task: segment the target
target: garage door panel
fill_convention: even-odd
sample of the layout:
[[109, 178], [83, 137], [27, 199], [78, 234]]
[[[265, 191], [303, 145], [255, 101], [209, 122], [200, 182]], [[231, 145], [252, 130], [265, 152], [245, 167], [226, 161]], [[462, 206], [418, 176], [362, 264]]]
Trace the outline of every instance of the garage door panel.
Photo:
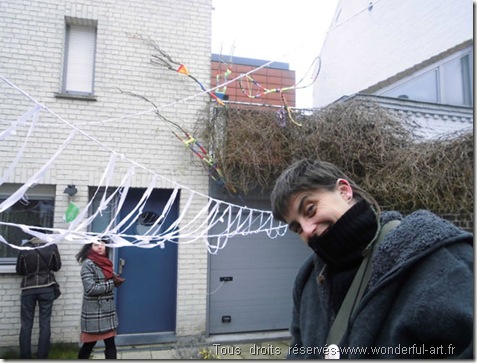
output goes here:
[[[225, 247], [214, 255], [210, 255], [209, 265], [209, 309], [208, 330], [210, 334], [262, 331], [288, 329], [290, 324], [292, 309], [292, 289], [296, 274], [303, 261], [311, 254], [311, 250], [294, 234], [288, 232], [284, 236], [271, 239], [264, 233], [245, 235], [238, 235], [229, 239]], [[232, 278], [231, 281], [221, 282], [220, 277]], [[216, 226], [218, 232], [224, 227]], [[209, 243], [215, 243], [212, 238]]]
[[[254, 299], [242, 301], [236, 307], [231, 308], [230, 304], [226, 301], [216, 303], [210, 310], [215, 312], [210, 316], [210, 329], [217, 333], [225, 333], [251, 331], [281, 330], [289, 327], [291, 316], [290, 304], [287, 301], [274, 299]], [[284, 319], [284, 314], [281, 312], [286, 312], [287, 318]]]
[[[304, 250], [309, 251], [302, 241], [298, 239], [295, 235], [290, 236], [289, 233], [283, 237], [272, 239], [268, 238], [266, 234], [263, 233], [259, 235], [256, 234], [247, 236], [236, 236], [230, 239], [225, 247], [218, 251], [216, 255], [213, 255], [214, 261], [213, 269], [224, 268], [243, 268], [247, 261], [253, 260], [253, 264], [249, 263], [250, 267], [259, 268], [278, 268], [290, 266], [296, 267], [296, 261], [303, 258]], [[259, 261], [261, 265], [255, 264]]]
[[[270, 282], [270, 279], [265, 275], [269, 273], [273, 274], [275, 278], [288, 286], [292, 284], [297, 271], [296, 268], [289, 268], [287, 269], [276, 269], [265, 271], [257, 269], [237, 270], [228, 269], [214, 271], [210, 291], [214, 291], [218, 289], [216, 293], [216, 300], [225, 299], [227, 300], [234, 299], [238, 300], [243, 299], [251, 299], [250, 295], [258, 294], [259, 295], [272, 297], [281, 297], [284, 295], [281, 286]], [[220, 277], [232, 278], [232, 281], [220, 282]]]

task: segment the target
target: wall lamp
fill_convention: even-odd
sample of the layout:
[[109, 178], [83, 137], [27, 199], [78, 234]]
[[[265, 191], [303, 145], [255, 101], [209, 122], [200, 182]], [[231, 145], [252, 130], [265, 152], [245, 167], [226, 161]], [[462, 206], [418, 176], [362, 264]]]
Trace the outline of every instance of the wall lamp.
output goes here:
[[77, 192], [77, 189], [74, 184], [70, 185], [67, 185], [67, 188], [65, 188], [64, 193], [69, 195], [70, 197], [74, 196]]

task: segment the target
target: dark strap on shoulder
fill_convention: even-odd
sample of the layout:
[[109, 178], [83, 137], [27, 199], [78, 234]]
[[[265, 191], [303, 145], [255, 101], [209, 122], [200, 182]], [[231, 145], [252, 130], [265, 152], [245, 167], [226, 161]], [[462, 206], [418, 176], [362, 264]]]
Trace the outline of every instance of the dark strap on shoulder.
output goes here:
[[328, 334], [327, 344], [338, 344], [343, 336], [348, 326], [349, 318], [361, 299], [362, 296], [368, 284], [372, 268], [372, 259], [379, 245], [384, 238], [386, 234], [396, 227], [401, 223], [399, 220], [392, 220], [383, 225], [375, 242], [371, 244], [371, 248], [368, 254], [364, 258], [357, 272], [349, 289], [338, 313]]

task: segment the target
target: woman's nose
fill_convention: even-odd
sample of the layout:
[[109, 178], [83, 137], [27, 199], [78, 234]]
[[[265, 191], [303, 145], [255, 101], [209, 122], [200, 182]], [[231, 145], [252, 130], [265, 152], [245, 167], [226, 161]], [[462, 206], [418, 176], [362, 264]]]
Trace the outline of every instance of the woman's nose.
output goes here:
[[308, 243], [309, 239], [315, 234], [315, 226], [312, 224], [314, 223], [306, 222], [301, 222], [301, 230], [302, 228], [300, 235], [301, 239], [306, 243]]

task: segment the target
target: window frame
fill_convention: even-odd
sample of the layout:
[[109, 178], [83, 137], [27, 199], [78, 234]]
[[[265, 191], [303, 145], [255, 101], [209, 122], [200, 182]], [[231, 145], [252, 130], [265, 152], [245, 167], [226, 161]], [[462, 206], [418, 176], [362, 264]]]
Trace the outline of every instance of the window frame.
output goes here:
[[[47, 200], [51, 202], [53, 207], [52, 216], [52, 226], [44, 226], [42, 227], [54, 228], [55, 219], [56, 185], [46, 184], [38, 184], [28, 189], [26, 194], [29, 200], [36, 201]], [[16, 257], [6, 257], [0, 256], [0, 273], [5, 272], [15, 272]], [[3, 200], [7, 198], [19, 188], [23, 184], [11, 183], [5, 183], [2, 185], [0, 185], [0, 199]]]
[[[56, 94], [57, 97], [72, 98], [96, 99], [94, 95], [95, 89], [96, 59], [98, 29], [96, 20], [65, 17], [65, 41], [63, 63], [63, 75], [61, 85], [61, 93]], [[93, 29], [94, 38], [93, 40], [94, 44], [89, 43], [88, 45], [93, 47], [91, 57], [92, 55], [92, 59], [87, 60], [91, 62], [91, 69], [87, 69], [88, 77], [90, 77], [91, 85], [91, 89], [87, 91], [71, 89], [71, 85], [69, 83], [69, 67], [71, 67], [72, 63], [69, 56], [75, 46], [78, 49], [79, 45], [72, 45], [71, 40], [71, 35], [72, 29], [78, 28], [79, 30], [80, 27]]]
[[[473, 77], [473, 69], [471, 60], [473, 59], [473, 51], [472, 47], [470, 47], [459, 51], [450, 56], [443, 59], [409, 76], [404, 78], [393, 84], [379, 90], [376, 94], [387, 97], [395, 97], [388, 94], [393, 92], [397, 89], [402, 87], [427, 73], [433, 71], [437, 72], [437, 103], [442, 104], [461, 107], [473, 107], [473, 78], [465, 78], [468, 77]], [[448, 103], [445, 98], [445, 94], [446, 84], [444, 74], [444, 69], [445, 65], [458, 59], [462, 61], [466, 56], [468, 60], [467, 64], [468, 68], [463, 70], [465, 74], [463, 76], [462, 81], [464, 89], [463, 94], [462, 104]], [[429, 102], [427, 101], [421, 101], [417, 100], [419, 102]], [[408, 98], [412, 100], [416, 99]]]

